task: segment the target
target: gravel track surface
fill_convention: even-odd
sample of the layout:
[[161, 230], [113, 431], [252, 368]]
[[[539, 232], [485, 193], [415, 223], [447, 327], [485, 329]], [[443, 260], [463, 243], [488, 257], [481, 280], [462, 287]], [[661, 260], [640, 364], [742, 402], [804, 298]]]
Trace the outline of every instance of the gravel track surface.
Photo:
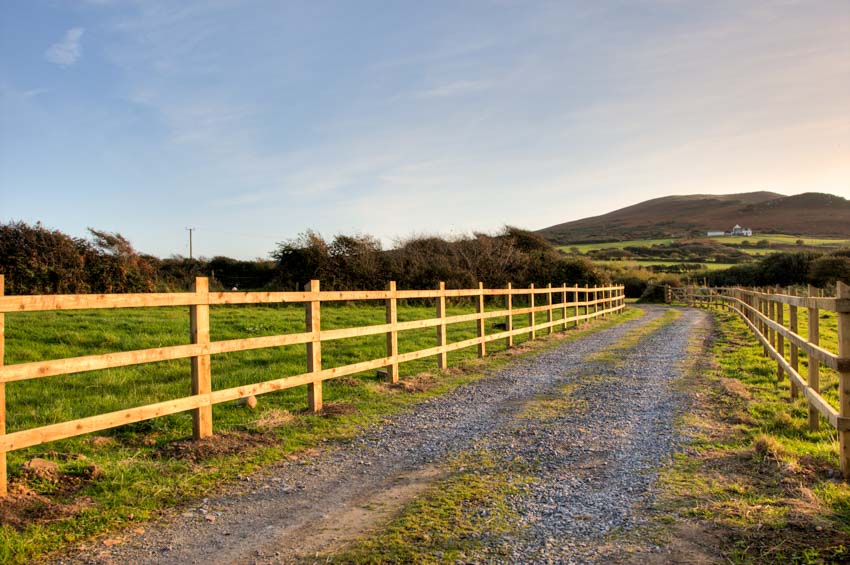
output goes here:
[[[531, 487], [508, 501], [519, 517], [519, 525], [512, 534], [484, 541], [484, 553], [469, 560], [574, 563], [608, 562], [618, 557], [618, 544], [610, 540], [641, 526], [657, 469], [672, 457], [679, 441], [673, 423], [683, 401], [669, 383], [681, 375], [693, 331], [707, 323], [706, 312], [684, 308], [679, 318], [644, 338], [636, 347], [624, 352], [616, 362], [587, 359], [617, 346], [626, 334], [660, 317], [666, 309], [649, 306], [643, 316], [513, 362], [481, 380], [416, 406], [410, 413], [393, 416], [354, 439], [324, 449], [309, 458], [274, 465], [224, 494], [184, 511], [174, 519], [155, 524], [120, 545], [64, 558], [63, 563], [289, 563], [316, 555], [364, 533], [364, 526], [390, 517], [395, 497], [398, 508], [444, 473], [439, 464], [454, 453], [484, 448], [506, 459], [519, 457], [534, 462]], [[530, 401], [556, 393], [566, 384], [573, 385], [570, 397], [583, 405], [554, 418], [517, 418], [518, 412]], [[390, 500], [384, 516], [366, 509], [373, 500]], [[639, 551], [661, 551], [647, 542]]]

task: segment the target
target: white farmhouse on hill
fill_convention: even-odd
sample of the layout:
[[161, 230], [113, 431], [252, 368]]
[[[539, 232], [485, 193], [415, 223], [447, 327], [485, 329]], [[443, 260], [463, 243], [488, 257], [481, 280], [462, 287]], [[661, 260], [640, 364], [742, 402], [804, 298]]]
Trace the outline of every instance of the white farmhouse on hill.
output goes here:
[[707, 237], [737, 236], [750, 237], [753, 235], [752, 229], [748, 228], [743, 228], [739, 225], [736, 224], [730, 232], [719, 231], [711, 230], [707, 231]]
[[736, 224], [732, 229], [730, 233], [731, 236], [739, 236], [750, 237], [754, 234], [750, 228], [742, 228], [740, 225]]

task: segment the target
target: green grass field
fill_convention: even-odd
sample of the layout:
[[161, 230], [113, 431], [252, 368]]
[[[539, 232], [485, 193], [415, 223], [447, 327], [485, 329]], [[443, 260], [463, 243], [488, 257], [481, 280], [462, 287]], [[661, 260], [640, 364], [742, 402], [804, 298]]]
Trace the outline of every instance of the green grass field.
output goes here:
[[[850, 240], [844, 239], [810, 238], [779, 234], [756, 234], [751, 237], [714, 237], [701, 239], [711, 239], [720, 243], [738, 245], [745, 241], [749, 241], [753, 245], [762, 240], [766, 240], [777, 247], [736, 247], [735, 249], [751, 256], [754, 261], [778, 251], [786, 251], [790, 248], [797, 248], [796, 240], [803, 239], [804, 245], [801, 249], [822, 248], [827, 251], [843, 246], [850, 246]], [[566, 253], [573, 253], [577, 251], [582, 254], [597, 250], [614, 249], [622, 249], [633, 246], [648, 247], [673, 243], [676, 239], [642, 239], [616, 242], [596, 243], [589, 243], [559, 246], [558, 249]], [[634, 260], [622, 261], [593, 259], [595, 265], [618, 269], [634, 270], [654, 266], [668, 266], [687, 265], [692, 263], [687, 261], [661, 260]], [[735, 266], [734, 264], [701, 261], [705, 271], [723, 270]]]
[[750, 237], [714, 237], [710, 239], [723, 243], [740, 244], [746, 240], [753, 244], [759, 241], [766, 240], [772, 243], [787, 245], [796, 245], [797, 240], [802, 240], [804, 246], [815, 246], [838, 247], [850, 245], [850, 239], [820, 238], [814, 238], [803, 236], [799, 236], [779, 234], [755, 234]]
[[[619, 267], [629, 269], [633, 269], [642, 267], [657, 266], [668, 266], [692, 264], [693, 263], [670, 261], [639, 261], [631, 260], [625, 261], [603, 260], [596, 260], [594, 264], [610, 267]], [[701, 270], [706, 270], [710, 271], [726, 269], [735, 266], [734, 264], [722, 263], [705, 262], [699, 264], [703, 266]]]
[[667, 238], [663, 239], [649, 239], [599, 243], [572, 244], [558, 247], [558, 249], [568, 253], [576, 249], [581, 253], [587, 253], [588, 251], [604, 249], [622, 249], [628, 246], [637, 246], [646, 247], [654, 245], [669, 244], [676, 241], [672, 238]]
[[[7, 314], [6, 363], [10, 364], [183, 344], [188, 342], [189, 328], [188, 308], [102, 310]], [[7, 386], [7, 431], [14, 431], [186, 396], [190, 390], [190, 361], [186, 359], [12, 383]], [[306, 372], [306, 345], [296, 345], [217, 355], [212, 357], [212, 381], [214, 390], [269, 380]], [[211, 337], [212, 341], [305, 332], [304, 308], [294, 306], [224, 306], [211, 308]], [[386, 337], [380, 335], [324, 342], [322, 348], [323, 368], [331, 368], [386, 356]], [[325, 304], [322, 309], [322, 329], [331, 329], [384, 324], [384, 305], [337, 306]], [[401, 332], [399, 336], [399, 352], [404, 353], [437, 345], [434, 328]], [[305, 407], [306, 397], [301, 390], [289, 390], [264, 396], [264, 401], [295, 410]], [[227, 427], [243, 424], [245, 412], [218, 405], [213, 408], [216, 425]], [[399, 321], [434, 318], [434, 307], [401, 306], [398, 313]], [[475, 322], [448, 325], [448, 343], [476, 337]], [[435, 367], [435, 357], [401, 365], [401, 375], [411, 375]], [[189, 431], [187, 418], [178, 415], [161, 419], [184, 433]], [[449, 353], [449, 363], [476, 356], [476, 348]], [[475, 313], [475, 306], [468, 305], [449, 305], [448, 315]], [[514, 316], [514, 328], [528, 327], [528, 315]], [[505, 349], [504, 341], [488, 343], [488, 351], [495, 352]], [[494, 325], [505, 321], [500, 318], [487, 320], [487, 332], [496, 333]], [[487, 303], [487, 310], [502, 309], [502, 304]], [[528, 340], [527, 335], [515, 337], [516, 344]], [[562, 311], [556, 310], [553, 317], [560, 319]], [[537, 321], [542, 321], [545, 314], [537, 314]], [[332, 383], [329, 400], [333, 401]]]
[[[177, 414], [8, 453], [11, 493], [32, 492], [37, 508], [25, 508], [37, 517], [49, 511], [50, 520], [32, 518], [16, 525], [8, 520], [0, 528], [0, 562], [23, 562], [65, 544], [73, 544], [104, 531], [121, 530], [162, 513], [162, 509], [202, 495], [214, 486], [298, 450], [352, 434], [365, 425], [483, 375], [483, 368], [506, 363], [511, 355], [498, 355], [505, 350], [504, 340], [488, 343], [488, 360], [478, 362], [476, 347], [449, 353], [449, 371], [437, 372], [435, 357], [400, 365], [400, 375], [419, 384], [411, 388], [389, 386], [371, 373], [324, 382], [325, 414], [307, 414], [306, 386], [259, 396], [257, 410], [239, 407], [233, 402], [213, 406], [215, 445], [224, 437], [238, 444], [237, 452], [213, 451], [197, 460], [157, 455], [192, 434], [190, 413]], [[188, 307], [170, 308], [24, 313], [6, 314], [6, 364], [188, 343], [189, 321]], [[188, 359], [7, 384], [7, 428], [10, 432], [189, 395], [191, 365]], [[302, 345], [213, 356], [212, 381], [214, 390], [302, 373], [306, 370], [306, 347]], [[305, 327], [303, 306], [224, 306], [211, 308], [211, 338], [217, 340], [301, 332]], [[332, 367], [386, 356], [385, 335], [323, 343], [323, 366]], [[323, 329], [384, 324], [385, 307], [377, 305], [322, 305]], [[38, 481], [22, 472], [22, 463], [34, 457], [43, 457], [60, 465], [60, 481]], [[435, 328], [399, 333], [399, 348], [401, 353], [436, 346]], [[398, 309], [399, 321], [434, 317], [434, 307], [401, 304]], [[448, 325], [449, 343], [476, 336], [476, 322]], [[475, 307], [468, 303], [448, 304], [448, 315], [474, 313]], [[89, 481], [81, 474], [90, 462], [98, 467], [98, 480]], [[528, 315], [514, 316], [514, 328], [528, 327]], [[487, 320], [488, 333], [498, 332], [494, 326], [504, 319]], [[530, 339], [526, 335], [514, 337], [517, 345]], [[488, 310], [503, 308], [495, 302], [486, 304]], [[562, 310], [554, 309], [554, 319], [560, 319]], [[458, 372], [459, 364], [473, 369]], [[579, 336], [588, 329], [569, 333]], [[80, 508], [76, 501], [89, 501]]]
[[[751, 237], [706, 237], [698, 239], [710, 239], [722, 243], [739, 245], [746, 240], [753, 244], [759, 241], [766, 240], [772, 243], [787, 245], [796, 245], [797, 240], [802, 239], [805, 246], [821, 246], [831, 248], [846, 246], [850, 246], [850, 239], [813, 238], [780, 234], [755, 234]], [[558, 249], [569, 253], [575, 248], [581, 253], [585, 253], [589, 251], [607, 249], [621, 249], [632, 246], [649, 247], [653, 245], [669, 244], [677, 240], [672, 238], [664, 238], [662, 239], [642, 239], [614, 242], [574, 244], [559, 246]], [[771, 253], [770, 249], [746, 249], [740, 249], [746, 253], [758, 254]]]

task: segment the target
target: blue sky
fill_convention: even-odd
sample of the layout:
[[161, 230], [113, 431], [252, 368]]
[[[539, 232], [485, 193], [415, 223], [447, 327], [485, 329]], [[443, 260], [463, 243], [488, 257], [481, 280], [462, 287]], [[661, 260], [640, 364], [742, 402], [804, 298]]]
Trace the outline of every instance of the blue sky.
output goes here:
[[812, 190], [850, 197], [850, 4], [846, 1], [557, 1], [288, 1], [5, 0], [0, 6], [0, 219], [36, 222], [82, 236], [87, 226], [123, 233], [140, 250], [162, 256], [188, 253], [186, 226], [196, 227], [195, 255], [266, 256], [276, 243], [311, 228], [325, 234], [367, 232], [386, 241], [415, 234], [456, 234], [494, 230], [507, 223], [533, 229], [601, 213], [661, 195], [772, 190], [789, 195]]

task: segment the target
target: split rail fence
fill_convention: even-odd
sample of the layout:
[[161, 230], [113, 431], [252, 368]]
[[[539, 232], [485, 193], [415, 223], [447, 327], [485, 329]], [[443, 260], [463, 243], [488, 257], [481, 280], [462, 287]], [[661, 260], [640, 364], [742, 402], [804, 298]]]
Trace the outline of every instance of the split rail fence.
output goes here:
[[[764, 354], [777, 361], [777, 379], [782, 381], [784, 374], [790, 378], [790, 396], [793, 401], [801, 391], [809, 405], [809, 426], [812, 431], [819, 429], [819, 414], [837, 431], [840, 445], [839, 454], [841, 471], [845, 478], [850, 478], [850, 286], [838, 281], [836, 297], [824, 297], [820, 290], [809, 287], [807, 296], [799, 296], [788, 290], [786, 294], [739, 288], [686, 287], [675, 290], [668, 287], [667, 301], [679, 298], [693, 306], [721, 307], [738, 314], [763, 346]], [[838, 351], [834, 353], [820, 346], [820, 311], [837, 313]], [[838, 373], [838, 409], [834, 408], [820, 393], [820, 365], [831, 368]], [[798, 334], [799, 311], [806, 308], [807, 322], [807, 336]], [[805, 378], [799, 372], [799, 352], [804, 352], [808, 360]]]
[[[309, 409], [317, 413], [322, 407], [322, 383], [326, 380], [386, 367], [388, 381], [397, 382], [399, 364], [436, 355], [439, 369], [447, 368], [447, 353], [476, 345], [479, 357], [486, 355], [486, 343], [503, 339], [510, 348], [515, 336], [546, 330], [551, 334], [556, 327], [607, 316], [625, 309], [624, 286], [587, 287], [569, 286], [537, 288], [532, 285], [528, 288], [485, 289], [482, 282], [476, 289], [447, 290], [442, 282], [436, 290], [397, 290], [393, 281], [382, 291], [321, 291], [319, 280], [310, 281], [303, 292], [210, 292], [207, 278], [197, 278], [192, 293], [3, 296], [3, 278], [0, 274], [0, 497], [7, 493], [6, 453], [44, 443], [190, 410], [193, 418], [193, 438], [198, 439], [213, 435], [212, 405], [255, 395], [306, 385]], [[190, 344], [43, 361], [4, 365], [4, 313], [90, 309], [189, 306]], [[191, 359], [190, 396], [6, 434], [5, 383], [185, 358]], [[217, 354], [306, 343], [306, 373], [213, 391], [210, 357]], [[283, 303], [305, 303], [305, 332], [300, 333], [218, 341], [210, 341], [210, 307], [220, 305], [278, 304]], [[377, 301], [386, 303], [386, 324], [327, 330], [321, 329], [321, 305], [328, 301]], [[380, 334], [386, 334], [386, 357], [327, 369], [322, 369], [322, 342]], [[433, 299], [436, 303], [436, 318], [398, 322], [397, 301], [405, 299]], [[398, 350], [398, 332], [436, 327], [436, 346], [402, 354]], [[447, 325], [477, 321], [477, 337], [447, 344]], [[477, 308], [477, 313], [446, 316], [447, 298], [474, 298]], [[485, 319], [504, 317], [506, 330], [488, 335], [485, 330]], [[504, 297], [505, 309], [485, 311], [485, 297]], [[529, 326], [514, 329], [512, 318], [517, 315], [528, 315]], [[514, 296], [529, 296], [529, 307], [513, 308]], [[538, 323], [536, 315], [545, 312], [545, 321]], [[562, 309], [562, 318], [554, 319], [552, 313]], [[546, 304], [536, 306], [542, 294]]]

